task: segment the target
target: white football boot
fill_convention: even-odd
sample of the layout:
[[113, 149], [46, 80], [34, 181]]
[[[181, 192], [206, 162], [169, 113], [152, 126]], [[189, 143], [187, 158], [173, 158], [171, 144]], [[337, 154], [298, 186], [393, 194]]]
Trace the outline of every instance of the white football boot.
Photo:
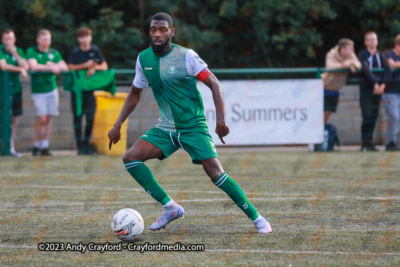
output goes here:
[[15, 157], [20, 158], [21, 156], [21, 154], [17, 152], [13, 149], [10, 149], [10, 155]]
[[153, 231], [158, 230], [162, 229], [161, 228], [165, 229], [167, 224], [179, 218], [184, 217], [184, 209], [179, 205], [175, 203], [169, 206], [165, 207], [164, 206], [164, 211], [150, 227], [149, 229]]
[[254, 225], [258, 232], [259, 233], [267, 234], [272, 232], [272, 229], [268, 221], [263, 217], [261, 216], [253, 222]]

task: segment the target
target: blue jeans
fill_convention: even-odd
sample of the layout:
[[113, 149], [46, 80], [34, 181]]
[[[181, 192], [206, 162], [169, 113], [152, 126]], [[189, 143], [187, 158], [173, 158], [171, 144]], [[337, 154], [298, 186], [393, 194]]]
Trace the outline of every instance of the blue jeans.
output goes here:
[[384, 107], [387, 119], [387, 132], [389, 144], [391, 142], [397, 143], [397, 137], [400, 120], [400, 94], [389, 93], [385, 93], [382, 98], [382, 102]]

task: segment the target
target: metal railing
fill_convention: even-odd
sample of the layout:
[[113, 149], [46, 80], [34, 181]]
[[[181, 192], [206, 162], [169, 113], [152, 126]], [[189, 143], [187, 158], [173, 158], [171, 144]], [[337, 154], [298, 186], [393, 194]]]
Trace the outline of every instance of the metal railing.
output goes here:
[[[9, 88], [9, 74], [6, 70], [0, 73], [0, 77], [2, 78], [0, 94], [0, 102], [1, 106], [0, 111], [1, 112], [0, 117], [1, 122], [0, 125], [0, 134], [1, 138], [0, 143], [0, 150], [2, 155], [9, 155], [10, 151], [11, 126], [12, 118], [12, 98], [11, 91]], [[323, 72], [348, 72], [348, 69], [328, 69], [321, 67], [313, 67], [309, 68], [258, 68], [236, 69], [210, 69], [214, 74], [222, 76], [221, 80], [226, 79], [223, 77], [234, 75], [237, 77], [237, 75], [269, 75], [292, 74], [315, 74], [315, 78], [320, 78]], [[135, 69], [115, 69], [115, 75], [135, 75]], [[383, 72], [385, 69], [373, 69], [372, 72]], [[60, 74], [66, 75], [70, 74], [70, 72], [64, 72]], [[28, 71], [29, 74], [33, 74], [37, 72]], [[357, 82], [357, 79], [353, 79], [352, 82]], [[360, 73], [360, 70], [356, 71]]]
[[[257, 68], [235, 69], [211, 69], [209, 70], [215, 74], [248, 74], [252, 75], [253, 74], [302, 74], [306, 73], [310, 74], [315, 73], [317, 78], [321, 78], [320, 77], [323, 72], [349, 72], [349, 69], [329, 69], [322, 67], [310, 67], [308, 68]], [[115, 72], [117, 74], [135, 74], [135, 69], [116, 69]], [[382, 72], [385, 70], [382, 68], [375, 68], [371, 71], [376, 72]], [[361, 72], [361, 70], [357, 70], [357, 73]]]

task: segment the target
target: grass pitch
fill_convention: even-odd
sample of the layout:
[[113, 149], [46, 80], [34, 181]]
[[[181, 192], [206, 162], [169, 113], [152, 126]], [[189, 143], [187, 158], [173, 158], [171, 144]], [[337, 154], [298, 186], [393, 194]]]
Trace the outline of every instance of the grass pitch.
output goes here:
[[[400, 242], [399, 233], [400, 203], [398, 194], [400, 189], [400, 154], [384, 152], [367, 153], [351, 152], [329, 153], [266, 153], [253, 151], [250, 147], [247, 153], [220, 153], [221, 161], [227, 173], [236, 180], [261, 214], [269, 218], [274, 233], [267, 235], [256, 234], [252, 223], [223, 192], [212, 184], [201, 167], [193, 164], [186, 153], [180, 151], [164, 161], [152, 160], [147, 163], [157, 179], [171, 197], [183, 206], [186, 212], [185, 218], [172, 222], [164, 231], [152, 232], [147, 229], [161, 212], [161, 206], [150, 197], [125, 170], [120, 157], [100, 156], [80, 156], [1, 158], [0, 165], [0, 266], [74, 266], [78, 265], [93, 266], [156, 266], [241, 265], [260, 266], [355, 266], [359, 265], [400, 266]], [[109, 229], [113, 214], [123, 208], [133, 208], [141, 213], [145, 222], [145, 230], [136, 243], [193, 244], [204, 244], [206, 250], [202, 252], [146, 252], [142, 253], [129, 251], [115, 252], [40, 252], [36, 245], [41, 242], [88, 243], [119, 242]]]

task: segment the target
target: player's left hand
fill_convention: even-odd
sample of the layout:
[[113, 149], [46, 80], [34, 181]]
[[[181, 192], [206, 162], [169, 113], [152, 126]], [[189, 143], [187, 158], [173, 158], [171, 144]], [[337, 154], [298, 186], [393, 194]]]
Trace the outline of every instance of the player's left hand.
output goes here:
[[351, 64], [350, 66], [350, 70], [352, 73], [356, 73], [357, 70], [354, 64]]
[[21, 68], [20, 71], [21, 77], [25, 79], [26, 77], [27, 79], [28, 75], [27, 71], [23, 68]]
[[229, 133], [229, 129], [225, 122], [217, 122], [216, 130], [215, 131], [223, 144], [225, 144], [223, 137], [227, 136]]

